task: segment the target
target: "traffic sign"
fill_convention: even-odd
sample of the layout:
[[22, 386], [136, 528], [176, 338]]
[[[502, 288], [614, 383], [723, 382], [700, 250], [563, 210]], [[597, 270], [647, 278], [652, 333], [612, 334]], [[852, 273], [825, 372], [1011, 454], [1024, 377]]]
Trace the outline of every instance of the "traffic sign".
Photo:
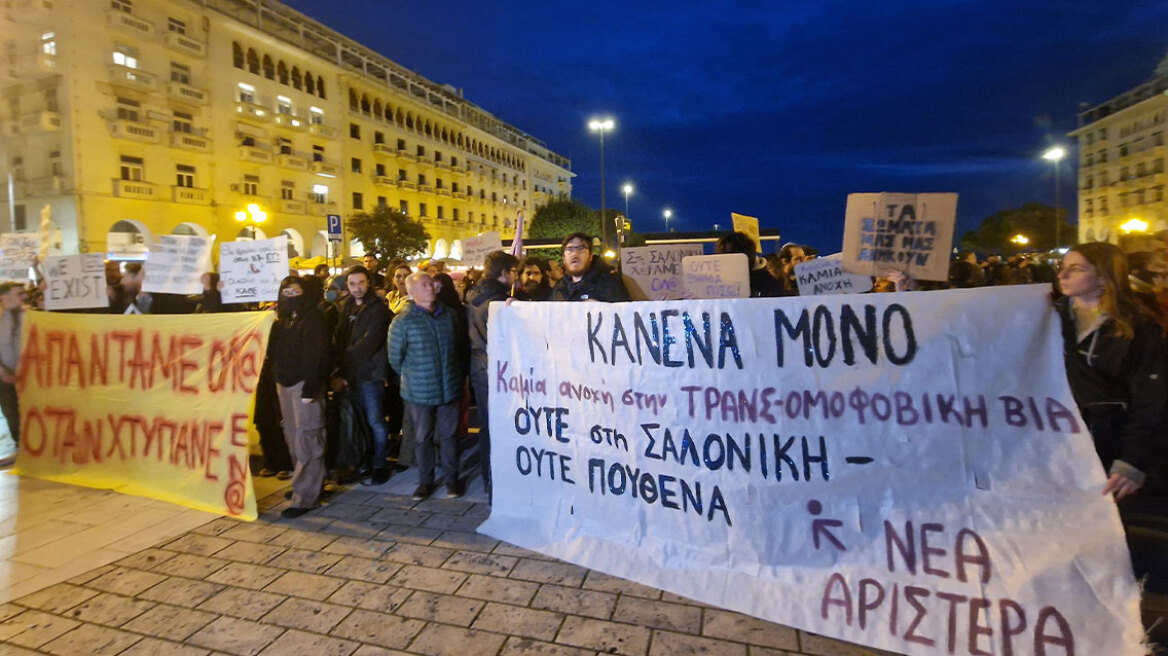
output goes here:
[[329, 241], [342, 241], [342, 227], [340, 215], [334, 214], [329, 214], [327, 217], [327, 233]]

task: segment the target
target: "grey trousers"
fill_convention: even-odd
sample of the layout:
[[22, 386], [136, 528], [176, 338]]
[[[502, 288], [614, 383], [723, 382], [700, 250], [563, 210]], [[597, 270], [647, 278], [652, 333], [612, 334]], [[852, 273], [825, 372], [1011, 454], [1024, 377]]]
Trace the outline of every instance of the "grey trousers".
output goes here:
[[289, 387], [277, 384], [277, 388], [282, 418], [283, 431], [290, 455], [294, 463], [291, 506], [297, 508], [312, 508], [317, 506], [326, 475], [324, 457], [325, 435], [323, 423], [323, 402], [320, 398], [314, 399], [309, 403], [303, 403], [301, 396], [303, 382]]
[[412, 422], [415, 439], [415, 457], [419, 474], [419, 483], [425, 485], [434, 485], [434, 448], [431, 443], [437, 443], [442, 467], [447, 477], [447, 485], [459, 477], [459, 448], [456, 435], [460, 413], [460, 401], [456, 401], [438, 406], [415, 405], [407, 401], [404, 404], [407, 416]]

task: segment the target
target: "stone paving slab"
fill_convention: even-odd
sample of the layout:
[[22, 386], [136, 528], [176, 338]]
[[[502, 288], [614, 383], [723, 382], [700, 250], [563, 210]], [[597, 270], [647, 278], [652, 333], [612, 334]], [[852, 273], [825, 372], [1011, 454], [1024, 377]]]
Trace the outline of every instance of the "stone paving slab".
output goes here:
[[325, 656], [599, 656], [606, 653], [627, 656], [872, 656], [888, 654], [755, 619], [543, 556], [473, 532], [489, 513], [489, 507], [475, 500], [432, 499], [416, 504], [399, 490], [359, 490], [337, 492], [325, 508], [293, 520], [281, 520], [282, 491], [260, 500], [261, 518], [254, 524], [221, 518], [104, 566], [0, 606], [0, 654], [98, 655], [259, 656], [314, 654]]

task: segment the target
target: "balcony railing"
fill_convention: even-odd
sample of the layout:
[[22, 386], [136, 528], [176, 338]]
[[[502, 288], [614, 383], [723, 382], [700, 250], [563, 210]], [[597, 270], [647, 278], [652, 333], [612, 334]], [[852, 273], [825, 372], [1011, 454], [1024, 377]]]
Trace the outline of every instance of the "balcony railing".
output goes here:
[[210, 198], [209, 192], [205, 189], [180, 186], [172, 186], [173, 202], [191, 204], [205, 204], [209, 202]]
[[20, 131], [24, 133], [33, 132], [40, 132], [55, 131], [60, 128], [60, 115], [56, 112], [42, 111], [26, 114], [20, 118]]
[[172, 99], [190, 104], [203, 105], [207, 104], [208, 100], [208, 96], [207, 91], [181, 82], [172, 81], [167, 83], [167, 94]]
[[307, 125], [304, 119], [291, 114], [286, 114], [276, 113], [274, 117], [274, 122], [282, 127], [287, 129], [301, 132], [307, 129]]
[[170, 145], [174, 147], [205, 151], [210, 149], [210, 141], [207, 137], [197, 134], [185, 132], [170, 132]]
[[132, 68], [112, 63], [109, 67], [110, 82], [116, 84], [140, 90], [153, 90], [157, 85], [156, 76], [136, 68]]
[[26, 181], [22, 185], [24, 195], [29, 196], [43, 196], [57, 194], [64, 190], [64, 182], [62, 177], [58, 176], [47, 176]]
[[398, 157], [401, 158], [413, 161], [417, 160], [416, 154], [406, 149], [399, 148], [396, 152]]
[[374, 143], [373, 146], [373, 151], [375, 154], [379, 154], [392, 156], [396, 154], [397, 150], [384, 143]]
[[151, 199], [155, 198], [156, 192], [156, 188], [154, 184], [146, 182], [114, 179], [114, 195], [124, 198], [145, 199]]
[[419, 184], [417, 188], [419, 192], [428, 193], [433, 193], [434, 189], [432, 186], [424, 184]]
[[373, 177], [374, 184], [378, 185], [391, 186], [395, 186], [396, 182], [393, 178], [386, 176], [382, 175], [378, 175]]
[[155, 31], [155, 27], [153, 23], [122, 11], [116, 10], [110, 10], [108, 13], [108, 24], [112, 27], [124, 30], [145, 38], [152, 37]]
[[308, 160], [304, 157], [287, 153], [282, 153], [277, 156], [277, 164], [282, 167], [299, 170], [307, 170], [308, 166]]
[[286, 214], [305, 214], [307, 211], [307, 204], [304, 200], [280, 199], [279, 212]]
[[324, 215], [330, 213], [335, 213], [337, 210], [337, 203], [334, 201], [329, 201], [324, 203], [310, 202], [310, 213], [314, 215]]
[[206, 54], [206, 45], [202, 42], [185, 35], [176, 32], [168, 31], [164, 38], [165, 45], [177, 51], [190, 55], [203, 58]]
[[330, 177], [336, 177], [339, 172], [338, 166], [332, 163], [323, 161], [313, 161], [311, 164], [311, 171], [319, 175]]
[[336, 128], [330, 125], [319, 123], [310, 123], [309, 128], [310, 133], [324, 138], [331, 139], [336, 138], [337, 134]]
[[140, 123], [124, 119], [116, 119], [108, 121], [108, 127], [112, 136], [115, 138], [141, 142], [146, 143], [157, 143], [159, 140], [159, 131], [154, 127], [144, 123]]
[[267, 164], [273, 162], [273, 154], [269, 151], [252, 146], [239, 146], [239, 159], [245, 161]]
[[240, 118], [266, 123], [272, 121], [272, 113], [266, 108], [260, 105], [250, 102], [244, 101], [236, 101], [236, 111]]
[[417, 184], [413, 182], [406, 180], [401, 180], [400, 178], [397, 182], [398, 187], [402, 189], [414, 190], [417, 189]]
[[438, 195], [448, 196], [448, 197], [452, 195], [451, 191], [446, 188], [439, 188], [435, 190]]

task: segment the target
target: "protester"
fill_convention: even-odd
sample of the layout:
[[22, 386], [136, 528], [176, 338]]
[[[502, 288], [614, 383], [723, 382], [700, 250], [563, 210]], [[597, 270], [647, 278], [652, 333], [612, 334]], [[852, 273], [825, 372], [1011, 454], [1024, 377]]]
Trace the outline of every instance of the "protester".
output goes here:
[[520, 287], [515, 293], [516, 300], [529, 301], [545, 301], [551, 299], [551, 288], [548, 282], [547, 270], [548, 266], [546, 261], [541, 258], [533, 256], [529, 256], [524, 259], [520, 268]]
[[406, 304], [410, 298], [406, 286], [406, 280], [412, 271], [408, 264], [402, 263], [393, 268], [391, 281], [392, 287], [387, 290], [386, 301], [391, 312], [396, 315], [405, 309]]
[[597, 301], [614, 302], [629, 301], [629, 296], [620, 277], [603, 259], [595, 257], [592, 252], [592, 237], [584, 233], [578, 232], [569, 235], [562, 241], [563, 262], [565, 275], [553, 289], [552, 300], [563, 301]]
[[1108, 243], [1093, 242], [1076, 246], [1065, 255], [1057, 283], [1064, 297], [1055, 303], [1062, 323], [1067, 377], [1074, 397], [1109, 477], [1103, 491], [1119, 500], [1137, 492], [1164, 458], [1163, 439], [1168, 398], [1168, 347], [1159, 326], [1146, 315], [1133, 296], [1128, 279], [1129, 268], [1120, 249]]
[[393, 314], [377, 298], [371, 288], [368, 270], [361, 266], [355, 266], [345, 275], [349, 297], [342, 303], [334, 341], [337, 360], [333, 381], [334, 390], [347, 394], [360, 421], [369, 428], [372, 438], [372, 453], [368, 464], [369, 474], [361, 480], [364, 485], [380, 485], [389, 480], [388, 449], [389, 428], [386, 423], [385, 389], [388, 375], [386, 353], [386, 337]]
[[317, 265], [314, 269], [313, 275], [325, 282], [331, 275], [329, 264], [322, 263]]
[[749, 275], [750, 297], [776, 297], [784, 295], [784, 289], [781, 283], [777, 280], [767, 271], [765, 261], [759, 259], [756, 255], [756, 246], [754, 240], [744, 233], [735, 231], [724, 235], [716, 242], [714, 250], [715, 254], [743, 254], [747, 259]]
[[[24, 303], [26, 299], [25, 286], [16, 282], [0, 282], [0, 409], [8, 425], [10, 434], [15, 444], [19, 444], [20, 432], [20, 422], [19, 405], [16, 385], [17, 381], [16, 375], [20, 357], [21, 343], [21, 330], [24, 314]], [[4, 465], [12, 463], [0, 463]]]
[[787, 243], [781, 247], [778, 253], [780, 276], [779, 280], [782, 286], [783, 291], [781, 295], [786, 296], [798, 296], [798, 286], [795, 271], [795, 265], [809, 259], [803, 246], [793, 243]]
[[110, 314], [149, 314], [152, 300], [150, 294], [140, 291], [146, 275], [142, 264], [137, 262], [130, 262], [125, 265], [124, 270], [118, 283], [107, 290], [110, 300]]
[[447, 498], [457, 498], [465, 493], [459, 470], [459, 447], [455, 438], [459, 417], [459, 405], [466, 371], [457, 355], [462, 346], [456, 343], [457, 334], [454, 311], [436, 300], [436, 287], [431, 277], [424, 273], [415, 273], [408, 278], [407, 285], [412, 301], [390, 326], [388, 350], [390, 363], [401, 375], [401, 393], [414, 430], [415, 452], [419, 474], [419, 484], [413, 495], [414, 500], [423, 500], [433, 493], [435, 486], [433, 443], [437, 444], [446, 480]]
[[493, 301], [506, 301], [514, 284], [518, 260], [512, 255], [503, 251], [494, 251], [488, 255], [485, 261], [483, 278], [468, 294], [469, 332], [471, 354], [470, 363], [470, 382], [475, 397], [479, 429], [478, 440], [478, 449], [484, 484], [490, 504], [492, 495], [490, 460], [489, 407], [490, 382], [488, 373], [489, 365], [487, 346], [489, 304]]
[[564, 275], [563, 265], [561, 260], [555, 258], [548, 260], [548, 285], [554, 289]]
[[280, 513], [287, 518], [298, 517], [318, 506], [325, 479], [323, 415], [323, 384], [328, 360], [325, 345], [327, 337], [322, 316], [310, 294], [304, 288], [304, 279], [290, 276], [281, 281], [277, 306], [277, 319], [272, 328], [266, 354], [273, 364], [272, 370], [276, 381], [285, 439], [294, 464], [292, 483], [291, 505]]
[[385, 284], [385, 278], [380, 272], [380, 266], [375, 254], [365, 254], [362, 259], [364, 267], [368, 272], [371, 288], [375, 290], [383, 288]]

